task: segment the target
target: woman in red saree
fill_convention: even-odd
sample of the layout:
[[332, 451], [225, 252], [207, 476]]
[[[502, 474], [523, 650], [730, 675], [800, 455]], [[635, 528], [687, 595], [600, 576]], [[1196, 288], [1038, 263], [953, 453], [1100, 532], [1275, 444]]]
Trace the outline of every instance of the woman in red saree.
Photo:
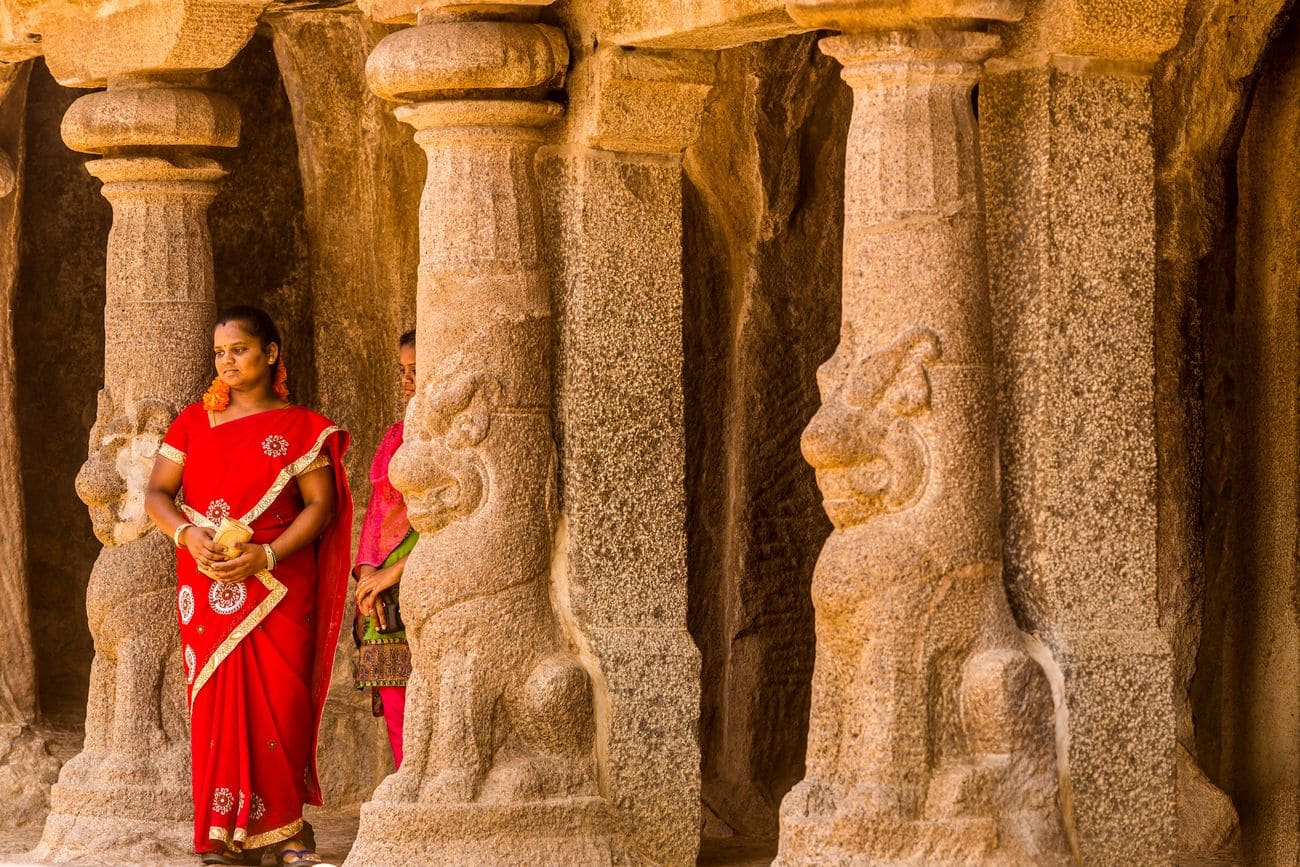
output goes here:
[[[218, 376], [203, 401], [186, 407], [174, 421], [159, 450], [146, 500], [151, 518], [178, 545], [178, 614], [191, 715], [192, 782], [195, 814], [195, 846], [205, 864], [260, 864], [261, 848], [274, 846], [280, 864], [319, 863], [302, 816], [303, 804], [322, 804], [316, 757], [318, 733], [347, 591], [352, 506], [342, 462], [349, 436], [318, 413], [288, 403], [278, 332], [267, 314], [255, 308], [233, 308], [221, 316], [213, 337]], [[228, 553], [213, 544], [214, 529], [227, 517], [251, 526], [253, 539]]]

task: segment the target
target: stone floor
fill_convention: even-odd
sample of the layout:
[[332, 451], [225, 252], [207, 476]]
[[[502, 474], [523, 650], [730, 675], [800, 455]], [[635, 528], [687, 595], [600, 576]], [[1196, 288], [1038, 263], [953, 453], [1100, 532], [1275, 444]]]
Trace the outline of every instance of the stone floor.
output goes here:
[[[698, 862], [699, 867], [767, 867], [775, 857], [776, 845], [775, 840], [758, 840], [741, 837], [723, 838], [704, 838]], [[331, 864], [340, 865], [346, 858], [357, 832], [358, 822], [358, 809], [331, 810], [307, 807], [306, 815], [316, 831], [320, 854]], [[82, 742], [80, 714], [71, 713], [65, 716], [54, 715], [40, 729], [56, 757], [65, 762], [80, 751]], [[39, 863], [26, 858], [25, 853], [32, 851], [39, 842], [42, 830], [40, 824], [17, 830], [0, 830], [0, 865], [33, 865]], [[176, 859], [136, 862], [142, 866], [178, 863]]]
[[[698, 862], [699, 867], [768, 867], [775, 854], [774, 841], [759, 841], [742, 838], [705, 839]], [[308, 808], [308, 817], [316, 830], [320, 852], [328, 864], [340, 865], [346, 857], [357, 831], [357, 816], [355, 811], [334, 811]], [[0, 865], [34, 865], [38, 863], [27, 859], [21, 854], [2, 854], [7, 853], [24, 853], [34, 848], [39, 840], [40, 827], [5, 833], [0, 832]], [[177, 863], [176, 859], [143, 863], [160, 865]]]
[[[767, 867], [775, 856], [775, 841], [738, 838], [704, 840], [697, 864], [701, 867]], [[357, 832], [358, 818], [356, 810], [328, 810], [308, 807], [307, 816], [316, 831], [320, 852], [328, 864], [339, 865], [345, 860]], [[39, 863], [26, 858], [24, 854], [35, 848], [41, 836], [40, 825], [30, 828], [5, 832], [0, 830], [0, 865], [34, 865]], [[145, 865], [177, 864], [176, 858], [151, 862], [136, 862]]]

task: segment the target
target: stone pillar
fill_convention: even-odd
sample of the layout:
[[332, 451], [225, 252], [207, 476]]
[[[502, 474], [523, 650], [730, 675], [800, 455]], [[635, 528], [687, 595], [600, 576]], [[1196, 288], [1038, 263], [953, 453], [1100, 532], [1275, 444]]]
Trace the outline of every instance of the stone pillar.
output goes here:
[[602, 788], [626, 820], [637, 849], [657, 864], [694, 865], [699, 839], [699, 748], [695, 735], [700, 689], [700, 657], [686, 628], [685, 445], [682, 386], [682, 151], [695, 139], [714, 74], [714, 54], [707, 52], [653, 52], [610, 47], [578, 60], [570, 89], [570, 130], [565, 143], [547, 149], [540, 163], [550, 216], [548, 237], [554, 258], [560, 336], [557, 379], [563, 511], [553, 578], [572, 614], [585, 664], [600, 676], [597, 685], [597, 751]]
[[[1057, 803], [1051, 696], [1046, 676], [1029, 655], [1009, 609], [1001, 575], [996, 408], [977, 135], [970, 97], [982, 63], [999, 44], [992, 34], [947, 30], [894, 9], [846, 12], [841, 4], [809, 2], [796, 16], [848, 32], [822, 41], [823, 50], [840, 60], [855, 100], [847, 147], [841, 343], [818, 374], [823, 404], [803, 434], [803, 452], [815, 469], [833, 527], [812, 577], [817, 639], [806, 775], [782, 803], [779, 863], [1062, 863], [1067, 853]], [[1012, 3], [978, 3], [986, 17], [1010, 17], [1017, 11]]]
[[[990, 278], [999, 385], [1007, 582], [1020, 623], [1035, 634], [1060, 670], [1062, 773], [1069, 779], [1077, 854], [1085, 864], [1168, 863], [1176, 848], [1196, 859], [1228, 843], [1237, 825], [1232, 806], [1195, 766], [1192, 714], [1188, 697], [1199, 642], [1202, 592], [1193, 562], [1200, 480], [1191, 458], [1178, 366], [1188, 350], [1168, 340], [1185, 334], [1182, 306], [1157, 303], [1155, 185], [1151, 77], [1154, 62], [1181, 34], [1184, 3], [1159, 1], [1143, 8], [1141, 29], [1131, 27], [1131, 11], [1088, 0], [1071, 0], [1072, 16], [1035, 8], [1020, 26], [1007, 29], [1008, 53], [992, 62], [980, 88], [980, 115], [988, 193]], [[1167, 362], [1158, 363], [1157, 347], [1164, 342]], [[1188, 821], [1176, 821], [1180, 801]]]
[[205, 215], [223, 170], [201, 150], [236, 145], [240, 120], [232, 101], [203, 89], [120, 77], [105, 91], [80, 97], [64, 116], [63, 137], [72, 149], [103, 155], [86, 166], [100, 180], [115, 215], [108, 242], [104, 387], [86, 461], [77, 478], [78, 493], [88, 505], [96, 535], [105, 546], [94, 566], [87, 591], [87, 612], [95, 649], [87, 711], [85, 750], [66, 765], [56, 785], [39, 855], [55, 859], [88, 854], [122, 858], [191, 851], [192, 819], [183, 672], [175, 623], [175, 562], [171, 541], [153, 530], [143, 506], [143, 491], [160, 441], [176, 412], [202, 393], [211, 368], [211, 326], [215, 315], [211, 247]]
[[[406, 103], [396, 110], [427, 154], [427, 176], [420, 208], [420, 254], [417, 297], [419, 383], [407, 413], [405, 441], [389, 473], [405, 496], [412, 524], [422, 534], [404, 574], [402, 602], [414, 667], [407, 691], [403, 765], [362, 809], [360, 831], [347, 863], [502, 864], [610, 864], [626, 857], [596, 771], [594, 671], [573, 623], [569, 601], [551, 575], [557, 516], [556, 453], [552, 433], [552, 303], [541, 260], [540, 209], [533, 162], [545, 128], [561, 116], [561, 107], [544, 96], [562, 82], [569, 52], [561, 31], [541, 24], [421, 14], [420, 25], [390, 35], [375, 48], [366, 67], [371, 88], [383, 98]], [[400, 9], [370, 8], [376, 17], [403, 17]]]
[[44, 739], [31, 728], [38, 718], [37, 675], [30, 623], [21, 450], [17, 420], [15, 354], [13, 336], [13, 314], [20, 255], [21, 190], [24, 161], [24, 118], [30, 63], [0, 64], [0, 804], [0, 829], [38, 822], [48, 802], [48, 788], [58, 774], [58, 761], [48, 753]]

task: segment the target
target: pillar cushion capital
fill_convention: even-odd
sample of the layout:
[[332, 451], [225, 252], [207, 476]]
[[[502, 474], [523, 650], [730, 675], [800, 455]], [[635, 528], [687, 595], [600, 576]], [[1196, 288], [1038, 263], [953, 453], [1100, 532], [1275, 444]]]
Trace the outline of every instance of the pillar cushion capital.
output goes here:
[[97, 87], [107, 84], [110, 78], [127, 75], [165, 76], [176, 72], [188, 73], [221, 68], [228, 64], [251, 37], [258, 20], [267, 4], [264, 0], [149, 0], [136, 4], [112, 4], [100, 1], [82, 4], [52, 3], [35, 11], [33, 25], [41, 34], [47, 63], [52, 75], [64, 86]]
[[233, 101], [221, 94], [197, 89], [164, 87], [146, 88], [115, 89], [83, 95], [74, 102], [65, 115], [62, 124], [62, 135], [66, 144], [74, 150], [101, 154], [128, 147], [174, 148], [233, 147], [237, 145], [240, 128], [239, 111]]
[[535, 91], [561, 86], [569, 59], [568, 45], [560, 29], [535, 23], [490, 21], [441, 21], [402, 30], [385, 37], [369, 56], [365, 73], [372, 92], [384, 99], [407, 102], [470, 91]]
[[795, 21], [805, 26], [851, 32], [957, 26], [963, 23], [982, 21], [1018, 21], [1024, 13], [1025, 0], [787, 0], [787, 11]]

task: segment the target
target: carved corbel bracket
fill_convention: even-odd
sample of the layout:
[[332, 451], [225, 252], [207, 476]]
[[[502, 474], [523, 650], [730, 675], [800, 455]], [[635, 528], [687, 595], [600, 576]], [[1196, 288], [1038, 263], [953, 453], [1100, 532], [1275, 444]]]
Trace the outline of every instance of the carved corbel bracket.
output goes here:
[[1054, 66], [1067, 69], [1086, 68], [1106, 74], [1148, 74], [1157, 58], [1176, 44], [1181, 34], [1186, 0], [1157, 0], [1140, 4], [1113, 3], [1102, 0], [1028, 0], [1024, 17], [1018, 22], [997, 25], [994, 29], [1002, 37], [1005, 49], [990, 65], [996, 72], [1011, 68]]
[[248, 41], [268, 3], [263, 0], [149, 0], [136, 4], [117, 4], [109, 2], [72, 3], [52, 0], [33, 12], [31, 25], [42, 37], [46, 60], [52, 75], [64, 86], [92, 88], [111, 84], [111, 80], [125, 75], [162, 79], [225, 67]]
[[576, 127], [574, 137], [593, 149], [614, 152], [671, 155], [679, 154], [698, 137], [707, 98], [716, 78], [716, 53], [711, 51], [667, 51], [604, 46], [580, 62], [571, 89], [571, 123]]

